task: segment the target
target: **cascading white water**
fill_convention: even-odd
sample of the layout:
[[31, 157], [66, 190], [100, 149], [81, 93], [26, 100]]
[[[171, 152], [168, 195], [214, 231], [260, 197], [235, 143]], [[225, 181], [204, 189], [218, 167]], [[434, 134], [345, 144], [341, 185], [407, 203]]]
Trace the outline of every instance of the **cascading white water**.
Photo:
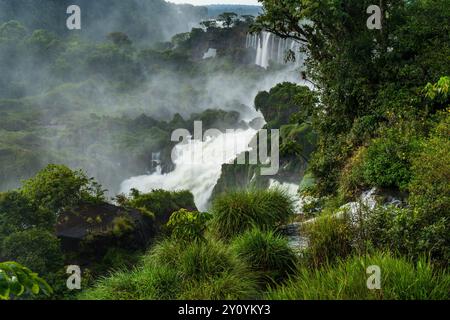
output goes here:
[[123, 182], [121, 186], [121, 192], [126, 194], [133, 188], [143, 192], [149, 192], [154, 189], [175, 190], [190, 190], [194, 196], [196, 205], [199, 210], [208, 210], [208, 201], [217, 182], [220, 177], [222, 164], [231, 162], [239, 154], [250, 149], [248, 145], [255, 135], [257, 131], [253, 129], [247, 129], [224, 133], [215, 137], [208, 137], [206, 141], [192, 140], [188, 143], [181, 143], [176, 146], [174, 152], [175, 157], [174, 161], [175, 167], [174, 171], [163, 175], [160, 170], [150, 175], [133, 177]]
[[[214, 187], [221, 176], [221, 165], [235, 159], [238, 154], [249, 149], [248, 144], [258, 131], [249, 129], [232, 133], [227, 133], [203, 142], [199, 141], [192, 141], [190, 145], [180, 143], [175, 148], [176, 157], [174, 157], [175, 169], [170, 173], [162, 174], [160, 168], [154, 174], [133, 177], [124, 181], [121, 185], [121, 192], [127, 194], [133, 188], [145, 192], [150, 192], [154, 189], [177, 190], [188, 190], [193, 193], [197, 207], [201, 210], [206, 210]], [[254, 87], [246, 92], [245, 96], [235, 96], [242, 105], [248, 106], [248, 110], [242, 110], [243, 120], [250, 121], [258, 117], [263, 117], [261, 113], [256, 111], [252, 106], [255, 97], [260, 91], [269, 90], [279, 83], [287, 81], [310, 86], [310, 84], [299, 80], [297, 71], [290, 67], [285, 69], [270, 73], [266, 77], [255, 83]], [[203, 161], [192, 161], [192, 147], [200, 147], [203, 151]], [[256, 35], [248, 35], [248, 42], [251, 47], [256, 46], [258, 40]], [[271, 46], [271, 53], [278, 44], [275, 40]], [[217, 84], [210, 91], [217, 95]], [[282, 48], [291, 43], [282, 42]], [[230, 141], [235, 141], [236, 146], [232, 145]], [[267, 59], [271, 59], [267, 53]], [[224, 139], [229, 142], [223, 143]], [[267, 37], [267, 42], [271, 39]]]
[[293, 39], [283, 39], [263, 30], [260, 34], [248, 34], [246, 40], [246, 47], [256, 49], [256, 53], [255, 64], [264, 68], [268, 67], [271, 60], [281, 64], [285, 64], [285, 55], [288, 50], [292, 50], [296, 55], [296, 66], [302, 66], [304, 62], [304, 55], [300, 54], [301, 44]]

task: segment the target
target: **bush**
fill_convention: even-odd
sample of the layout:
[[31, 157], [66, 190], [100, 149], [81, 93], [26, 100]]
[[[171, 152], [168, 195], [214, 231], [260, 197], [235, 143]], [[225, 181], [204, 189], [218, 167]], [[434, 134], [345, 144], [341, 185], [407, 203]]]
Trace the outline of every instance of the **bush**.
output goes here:
[[344, 199], [351, 200], [355, 198], [357, 194], [361, 192], [365, 184], [363, 166], [365, 161], [365, 157], [367, 153], [367, 147], [360, 147], [347, 162], [342, 171], [339, 181], [339, 193]]
[[421, 149], [417, 157], [413, 160], [412, 171], [413, 178], [409, 186], [411, 194], [410, 199], [410, 203], [420, 210], [429, 219], [438, 218], [447, 216], [450, 211], [450, 141], [448, 137], [450, 136], [450, 116], [446, 116], [442, 120], [436, 127], [431, 137], [421, 143]]
[[407, 256], [416, 259], [423, 255], [429, 256], [431, 262], [439, 264], [446, 267], [450, 258], [449, 239], [450, 229], [449, 220], [445, 218], [435, 219], [432, 223], [428, 220], [424, 219], [423, 215], [417, 209], [388, 207], [384, 208], [380, 207], [371, 212], [368, 216], [364, 224], [364, 232], [374, 248], [381, 250], [387, 250]]
[[237, 256], [226, 246], [219, 242], [194, 242], [188, 245], [178, 243], [173, 240], [166, 240], [155, 246], [143, 259], [142, 265], [131, 272], [119, 271], [106, 278], [102, 279], [92, 288], [80, 295], [80, 299], [227, 299], [251, 299], [256, 297], [256, 279], [250, 272], [246, 264], [239, 260]]
[[367, 238], [376, 249], [383, 249], [409, 256], [413, 255], [415, 251], [417, 237], [419, 232], [416, 218], [412, 210], [404, 208], [389, 207], [379, 207], [372, 211], [370, 213], [364, 223], [364, 227]]
[[[337, 299], [361, 300], [384, 299], [388, 300], [397, 299], [404, 300], [442, 299], [447, 300], [449, 296], [450, 284], [450, 273], [433, 270], [430, 264], [421, 259], [415, 264], [404, 258], [395, 258], [389, 254], [378, 253], [371, 256], [353, 257], [339, 261], [333, 265], [326, 265], [317, 270], [311, 270], [307, 268], [301, 268], [296, 279], [290, 280], [287, 284], [272, 290], [268, 293], [267, 298], [280, 300], [281, 299], [297, 300], [310, 299], [316, 300], [323, 299]], [[366, 268], [372, 265], [379, 266], [381, 271], [381, 290], [369, 290], [366, 284], [369, 276], [366, 272]]]
[[309, 240], [309, 245], [306, 254], [312, 265], [317, 266], [322, 265], [335, 260], [339, 257], [347, 257], [353, 250], [352, 244], [354, 237], [354, 231], [349, 218], [346, 214], [339, 216], [328, 214], [322, 214], [313, 221], [307, 224], [304, 228]]
[[44, 276], [49, 280], [46, 276], [55, 272], [63, 267], [63, 257], [60, 246], [59, 240], [51, 233], [45, 230], [35, 228], [27, 230], [16, 232], [6, 237], [1, 245], [0, 259], [16, 261], [21, 264]]
[[195, 211], [191, 212], [185, 209], [182, 209], [178, 211], [173, 213], [170, 218], [168, 224], [167, 222], [167, 227], [171, 230], [172, 236], [176, 239], [189, 242], [194, 241], [205, 241], [204, 234], [206, 229], [207, 223], [211, 218], [210, 214], [205, 212], [203, 213]]
[[363, 174], [365, 182], [370, 186], [387, 187], [392, 187], [400, 189], [406, 189], [411, 178], [411, 160], [418, 147], [418, 142], [411, 129], [401, 128], [385, 129], [382, 137], [373, 140], [369, 146], [364, 156], [365, 160], [363, 166]]
[[0, 240], [14, 232], [27, 230], [34, 227], [38, 227], [49, 231], [53, 230], [56, 222], [56, 215], [48, 210], [39, 207], [21, 193], [17, 191], [9, 191], [11, 192], [0, 193]]
[[235, 236], [253, 228], [257, 227], [263, 230], [272, 230], [284, 223], [293, 215], [293, 203], [289, 196], [283, 191], [276, 189], [271, 189], [267, 190], [237, 191], [223, 194], [217, 197], [212, 206], [212, 211], [213, 217], [211, 221], [211, 227], [215, 235], [219, 238], [225, 240], [229, 240]]
[[263, 232], [256, 228], [246, 232], [235, 239], [232, 245], [233, 249], [240, 257], [246, 261], [253, 271], [257, 272], [264, 283], [276, 283], [285, 279], [296, 270], [297, 257], [293, 250], [289, 247], [287, 239], [281, 236], [275, 234], [271, 231]]

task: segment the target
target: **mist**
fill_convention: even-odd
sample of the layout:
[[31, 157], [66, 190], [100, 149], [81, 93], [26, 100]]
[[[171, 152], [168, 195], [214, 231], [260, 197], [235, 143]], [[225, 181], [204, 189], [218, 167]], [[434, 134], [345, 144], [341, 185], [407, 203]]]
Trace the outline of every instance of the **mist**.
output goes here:
[[[21, 180], [33, 175], [48, 163], [59, 163], [84, 170], [99, 181], [113, 195], [120, 190], [120, 184], [125, 178], [151, 173], [157, 170], [152, 158], [155, 153], [161, 154], [162, 173], [170, 172], [174, 167], [169, 155], [175, 144], [169, 143], [172, 130], [191, 126], [194, 120], [202, 119], [207, 122], [204, 130], [216, 126], [222, 129], [244, 128], [249, 121], [262, 116], [254, 109], [253, 101], [258, 92], [269, 89], [279, 82], [298, 80], [298, 73], [293, 69], [282, 68], [269, 70], [225, 58], [198, 59], [168, 41], [176, 34], [189, 31], [206, 16], [206, 9], [187, 5], [179, 6], [159, 0], [135, 0], [127, 2], [126, 7], [121, 1], [70, 1], [70, 4], [78, 4], [82, 11], [82, 31], [69, 32], [65, 27], [65, 10], [69, 1], [8, 1], [0, 0], [0, 69], [2, 76], [0, 90], [0, 129], [3, 137], [0, 141], [0, 161], [12, 163], [0, 172], [2, 190], [17, 187]], [[234, 51], [245, 50], [246, 34], [240, 31]], [[230, 113], [205, 113], [205, 110], [220, 110]]]

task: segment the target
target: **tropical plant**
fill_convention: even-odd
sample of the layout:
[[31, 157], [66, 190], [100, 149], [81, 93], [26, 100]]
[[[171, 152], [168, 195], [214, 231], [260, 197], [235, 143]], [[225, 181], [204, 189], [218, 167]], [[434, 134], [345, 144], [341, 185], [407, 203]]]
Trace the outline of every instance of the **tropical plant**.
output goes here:
[[28, 295], [37, 295], [41, 293], [50, 296], [53, 292], [51, 287], [42, 279], [37, 275], [39, 274], [33, 272], [29, 269], [15, 262], [0, 262], [0, 300], [6, 300]]
[[184, 241], [205, 241], [204, 233], [207, 227], [207, 223], [212, 217], [209, 213], [205, 212], [189, 211], [185, 209], [181, 209], [173, 213], [172, 214], [167, 224], [167, 226], [171, 232], [172, 236], [176, 239]]

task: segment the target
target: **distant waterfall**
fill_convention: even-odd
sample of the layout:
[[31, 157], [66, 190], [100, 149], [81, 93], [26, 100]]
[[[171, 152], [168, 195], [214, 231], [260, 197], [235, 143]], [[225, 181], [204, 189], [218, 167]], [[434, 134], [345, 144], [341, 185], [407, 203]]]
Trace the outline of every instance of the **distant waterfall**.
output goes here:
[[283, 39], [269, 32], [264, 31], [258, 34], [247, 34], [246, 43], [246, 47], [256, 49], [256, 53], [255, 64], [265, 68], [269, 66], [270, 60], [280, 64], [285, 64], [285, 57], [288, 50], [292, 50], [296, 55], [296, 60], [295, 64], [301, 67], [304, 63], [304, 54], [300, 54], [301, 44], [293, 39]]

